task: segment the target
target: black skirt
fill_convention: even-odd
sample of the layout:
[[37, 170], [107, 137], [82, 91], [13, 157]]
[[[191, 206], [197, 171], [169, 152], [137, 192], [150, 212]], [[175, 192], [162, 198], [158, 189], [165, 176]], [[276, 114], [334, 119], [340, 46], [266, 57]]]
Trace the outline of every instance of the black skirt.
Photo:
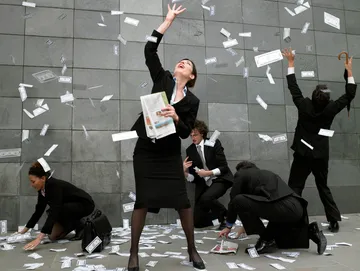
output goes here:
[[156, 140], [154, 144], [150, 139], [145, 139], [139, 138], [135, 147], [133, 160], [136, 189], [136, 196], [135, 209], [148, 208], [148, 212], [158, 213], [161, 208], [173, 208], [178, 209], [190, 208], [190, 202], [187, 195], [186, 185], [186, 181], [183, 170], [183, 164], [181, 154], [181, 142], [178, 136], [175, 134], [162, 139]]

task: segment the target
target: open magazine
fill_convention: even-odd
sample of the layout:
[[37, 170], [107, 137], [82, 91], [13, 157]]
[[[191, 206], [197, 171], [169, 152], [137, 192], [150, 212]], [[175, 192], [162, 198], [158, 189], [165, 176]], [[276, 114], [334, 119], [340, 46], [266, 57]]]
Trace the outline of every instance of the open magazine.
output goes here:
[[176, 133], [175, 123], [171, 117], [165, 117], [161, 116], [161, 109], [165, 108], [168, 103], [167, 97], [165, 92], [160, 92], [152, 94], [143, 96], [140, 97], [143, 113], [147, 135], [150, 138], [155, 139], [159, 139], [168, 136], [168, 135]]
[[223, 240], [220, 244], [218, 244], [213, 248], [212, 248], [210, 252], [212, 253], [219, 254], [227, 254], [232, 253], [236, 254], [238, 249], [238, 244], [226, 241]]

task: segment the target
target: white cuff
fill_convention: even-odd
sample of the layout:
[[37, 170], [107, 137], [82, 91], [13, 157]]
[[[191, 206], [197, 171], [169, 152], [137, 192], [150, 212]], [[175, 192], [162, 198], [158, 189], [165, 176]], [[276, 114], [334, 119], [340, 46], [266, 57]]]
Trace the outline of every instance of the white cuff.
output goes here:
[[293, 67], [288, 67], [288, 75], [294, 74], [295, 72], [295, 68]]
[[213, 177], [214, 176], [218, 176], [222, 173], [221, 172], [219, 168], [216, 168], [212, 170]]
[[195, 178], [193, 175], [189, 173], [187, 177], [186, 177], [188, 182], [193, 182]]
[[354, 77], [348, 77], [348, 84], [355, 84], [355, 82]]

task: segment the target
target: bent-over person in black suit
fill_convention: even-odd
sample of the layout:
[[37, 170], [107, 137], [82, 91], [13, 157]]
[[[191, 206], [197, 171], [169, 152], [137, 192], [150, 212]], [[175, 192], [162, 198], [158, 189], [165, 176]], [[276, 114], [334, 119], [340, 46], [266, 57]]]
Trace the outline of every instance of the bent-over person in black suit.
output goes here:
[[[259, 254], [272, 252], [278, 248], [288, 249], [293, 248], [309, 248], [309, 238], [317, 244], [317, 252], [322, 255], [325, 250], [327, 243], [325, 236], [319, 229], [318, 225], [315, 221], [309, 225], [307, 210], [307, 201], [299, 196], [277, 175], [271, 171], [258, 169], [254, 163], [247, 161], [243, 161], [236, 166], [237, 172], [235, 175], [234, 182], [230, 195], [231, 200], [228, 207], [228, 215], [226, 221], [227, 227], [218, 235], [223, 236], [227, 236], [230, 232], [238, 215], [243, 225], [245, 230], [248, 235], [259, 234], [260, 236], [255, 246], [255, 248]], [[269, 221], [266, 228], [260, 218], [263, 218]], [[248, 247], [244, 252], [248, 252]]]
[[191, 135], [193, 143], [186, 150], [187, 159], [184, 162], [185, 175], [188, 181], [192, 182], [196, 185], [195, 194], [194, 221], [194, 226], [198, 228], [207, 227], [213, 225], [212, 221], [216, 219], [221, 223], [219, 229], [225, 228], [225, 221], [227, 210], [218, 200], [231, 187], [233, 180], [233, 175], [228, 166], [224, 151], [220, 141], [217, 139], [213, 147], [206, 144], [208, 128], [204, 121], [196, 120]]
[[[355, 96], [357, 87], [352, 74], [352, 58], [345, 65], [345, 71], [344, 75], [346, 82], [345, 89], [345, 93], [335, 101], [330, 100], [330, 94], [326, 85], [318, 85], [312, 95], [312, 99], [304, 98], [296, 80], [294, 66], [294, 62], [295, 56], [291, 50], [284, 49], [283, 54], [288, 60], [289, 65], [287, 78], [288, 86], [292, 96], [294, 103], [298, 110], [298, 120], [293, 143], [291, 147], [294, 151], [294, 159], [291, 168], [289, 180], [288, 184], [300, 197], [304, 188], [306, 180], [310, 173], [313, 173], [320, 198], [324, 206], [327, 219], [330, 223], [329, 228], [332, 232], [337, 232], [339, 229], [338, 221], [341, 221], [341, 217], [340, 212], [334, 200], [331, 192], [327, 184], [329, 155], [329, 138], [318, 134], [321, 129], [329, 130], [336, 115], [352, 102]], [[305, 144], [306, 142], [310, 147]]]
[[75, 229], [78, 236], [82, 230], [80, 220], [84, 217], [90, 215], [93, 211], [95, 207], [94, 201], [88, 193], [68, 182], [51, 177], [50, 176], [50, 172], [45, 172], [43, 168], [39, 162], [35, 162], [29, 170], [29, 178], [32, 187], [38, 191], [38, 200], [36, 206], [35, 211], [28, 222], [25, 227], [20, 233], [23, 234], [33, 227], [39, 220], [44, 212], [47, 205], [49, 205], [48, 216], [45, 223], [36, 239], [24, 246], [24, 249], [31, 250], [37, 247], [45, 236], [48, 235], [50, 240], [54, 241], [63, 238], [69, 233]]

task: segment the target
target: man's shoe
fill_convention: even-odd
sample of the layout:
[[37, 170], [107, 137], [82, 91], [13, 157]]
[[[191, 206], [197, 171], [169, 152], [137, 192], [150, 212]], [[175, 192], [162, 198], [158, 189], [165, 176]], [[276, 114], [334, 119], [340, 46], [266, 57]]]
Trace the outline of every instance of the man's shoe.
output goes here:
[[[260, 237], [255, 245], [255, 248], [259, 254], [271, 253], [277, 250], [277, 246], [275, 240], [267, 241], [266, 241], [262, 239]], [[245, 253], [248, 253], [248, 250], [252, 248], [247, 248], [245, 251]]]
[[328, 228], [331, 232], [335, 233], [339, 231], [339, 223], [336, 221], [332, 221], [334, 222], [329, 222], [330, 224]]
[[324, 252], [326, 248], [327, 244], [327, 240], [325, 236], [321, 230], [320, 232], [317, 222], [313, 222], [309, 225], [308, 230], [309, 228], [309, 237], [313, 242], [317, 244], [317, 251], [319, 255], [322, 255]]
[[221, 231], [226, 228], [226, 222], [224, 221], [222, 222], [221, 222], [217, 230], [220, 230]]

